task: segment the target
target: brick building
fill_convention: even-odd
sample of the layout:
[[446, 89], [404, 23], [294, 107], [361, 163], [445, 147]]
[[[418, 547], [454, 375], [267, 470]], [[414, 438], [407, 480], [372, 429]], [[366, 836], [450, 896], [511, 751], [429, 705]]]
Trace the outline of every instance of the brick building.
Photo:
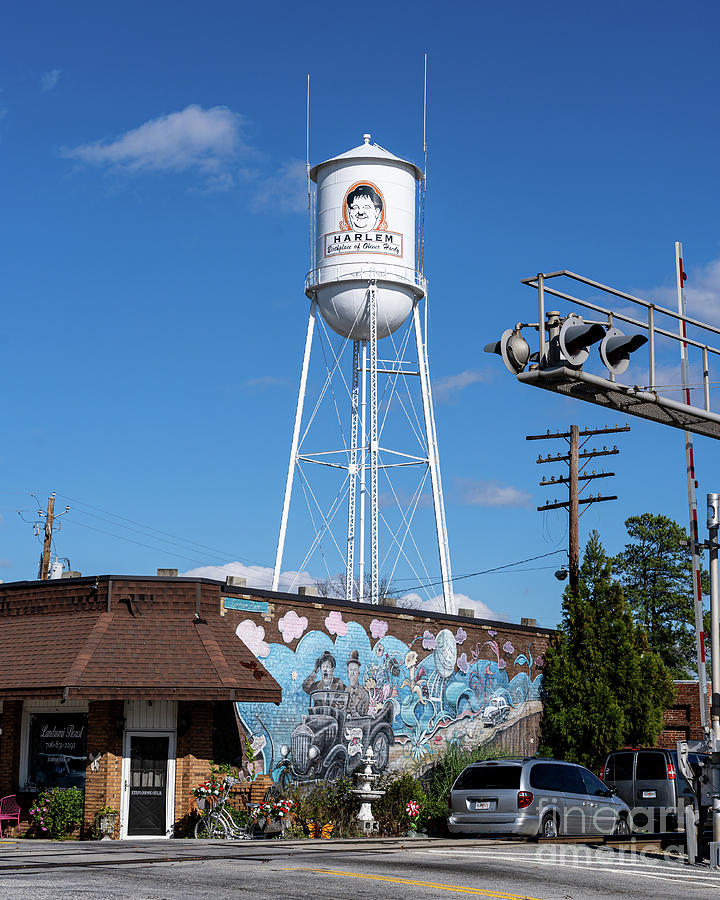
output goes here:
[[17, 792], [26, 812], [39, 790], [55, 785], [77, 785], [85, 792], [85, 836], [99, 807], [109, 805], [120, 812], [115, 836], [183, 837], [192, 803], [190, 789], [209, 774], [209, 760], [240, 763], [246, 735], [256, 756], [256, 797], [272, 782], [292, 783], [353, 773], [367, 747], [372, 745], [380, 770], [418, 772], [448, 745], [473, 746], [486, 740], [514, 753], [534, 754], [538, 739], [543, 658], [551, 632], [526, 619], [519, 625], [454, 616], [259, 590], [198, 578], [104, 576], [0, 584], [0, 613], [6, 659], [0, 677], [2, 732], [0, 739], [0, 796]]
[[17, 792], [25, 814], [21, 834], [27, 826], [27, 812], [38, 791], [51, 786], [77, 786], [85, 792], [84, 834], [88, 834], [96, 811], [107, 804], [120, 812], [116, 836], [167, 837], [184, 833], [184, 822], [193, 805], [189, 790], [209, 775], [209, 761], [225, 754], [236, 758], [243, 752], [233, 704], [242, 697], [264, 704], [281, 702], [281, 689], [219, 614], [220, 601], [218, 584], [151, 578], [99, 577], [0, 585], [0, 624], [3, 636], [3, 664], [0, 682], [2, 733], [0, 740], [0, 796]]

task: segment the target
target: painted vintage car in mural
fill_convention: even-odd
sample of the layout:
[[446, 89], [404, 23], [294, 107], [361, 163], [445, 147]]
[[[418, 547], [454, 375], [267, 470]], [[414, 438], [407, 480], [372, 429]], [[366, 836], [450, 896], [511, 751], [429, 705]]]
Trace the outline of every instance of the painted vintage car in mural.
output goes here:
[[348, 716], [349, 693], [345, 691], [333, 691], [315, 690], [311, 696], [308, 712], [292, 732], [289, 747], [286, 743], [280, 748], [281, 760], [275, 773], [275, 779], [282, 785], [305, 782], [319, 779], [334, 780], [352, 772], [361, 762], [368, 747], [372, 747], [375, 758], [375, 768], [382, 772], [387, 766], [394, 738], [392, 729], [393, 707], [388, 701], [374, 716]]
[[[347, 611], [329, 610], [322, 629], [308, 627], [308, 619], [291, 610], [278, 620], [277, 628], [282, 641], [266, 642], [265, 621], [243, 620], [236, 631], [283, 687], [283, 703], [277, 707], [252, 701], [237, 703], [239, 718], [255, 746], [257, 770], [285, 784], [335, 778], [354, 770], [368, 746], [372, 746], [380, 767], [388, 772], [422, 771], [449, 745], [467, 750], [492, 737], [495, 731], [484, 723], [503, 704], [503, 721], [509, 723], [539, 712], [543, 662], [530, 641], [518, 650], [510, 640], [498, 640], [495, 629], [475, 630], [472, 638], [462, 625], [434, 629], [425, 622], [405, 641], [392, 634], [389, 621], [375, 617], [367, 625], [345, 617]], [[522, 752], [534, 751], [530, 743]]]
[[482, 713], [482, 718], [483, 724], [487, 727], [492, 727], [497, 725], [509, 718], [510, 708], [504, 697], [495, 697], [487, 704]]

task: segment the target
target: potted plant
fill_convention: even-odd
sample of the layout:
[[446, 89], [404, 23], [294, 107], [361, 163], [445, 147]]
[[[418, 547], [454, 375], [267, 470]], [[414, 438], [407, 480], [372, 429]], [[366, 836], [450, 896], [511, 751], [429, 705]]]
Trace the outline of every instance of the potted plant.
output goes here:
[[115, 829], [115, 824], [118, 813], [113, 807], [106, 805], [97, 810], [94, 816], [94, 831], [96, 836], [101, 840], [107, 840], [111, 839]]

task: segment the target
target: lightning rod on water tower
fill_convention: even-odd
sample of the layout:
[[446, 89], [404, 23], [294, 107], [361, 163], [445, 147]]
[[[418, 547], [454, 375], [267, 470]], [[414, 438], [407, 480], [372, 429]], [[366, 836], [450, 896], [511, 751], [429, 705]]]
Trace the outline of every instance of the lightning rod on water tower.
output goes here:
[[[316, 186], [314, 226], [313, 259], [304, 284], [310, 307], [272, 586], [278, 590], [295, 475], [303, 462], [344, 469], [347, 504], [347, 532], [344, 555], [346, 600], [380, 602], [381, 563], [388, 559], [389, 547], [381, 547], [381, 499], [378, 480], [405, 466], [419, 466], [430, 479], [444, 609], [454, 613], [451, 569], [424, 324], [420, 312], [421, 303], [427, 304], [427, 284], [421, 268], [416, 268], [416, 232], [418, 188], [425, 176], [421, 169], [375, 144], [366, 133], [361, 145], [311, 168], [308, 176]], [[340, 447], [309, 453], [302, 447], [310, 425], [301, 434], [311, 353], [315, 337], [318, 311], [323, 322], [352, 349], [351, 377], [344, 381], [349, 408]], [[421, 410], [415, 435], [421, 447], [410, 453], [388, 446], [397, 434], [386, 426], [398, 413], [389, 402], [381, 409], [383, 393], [378, 389], [379, 376], [394, 384], [411, 381], [408, 376], [418, 376]], [[401, 517], [401, 526], [387, 539], [405, 559], [414, 542], [412, 525], [419, 498], [419, 491]], [[319, 522], [312, 547], [316, 547], [337, 512], [337, 503]], [[339, 376], [340, 352], [326, 361], [326, 387]], [[413, 342], [416, 353], [413, 360], [405, 359], [405, 347]], [[394, 341], [405, 325], [408, 340]], [[369, 572], [369, 598], [365, 597], [366, 568]], [[377, 359], [380, 341], [384, 358]], [[370, 548], [368, 567], [366, 542]]]

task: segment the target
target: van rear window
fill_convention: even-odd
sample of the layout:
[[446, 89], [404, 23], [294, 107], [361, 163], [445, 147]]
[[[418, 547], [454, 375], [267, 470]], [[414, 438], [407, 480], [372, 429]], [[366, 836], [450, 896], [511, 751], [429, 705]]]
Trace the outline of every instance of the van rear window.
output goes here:
[[615, 783], [619, 781], [632, 781], [633, 777], [633, 752], [618, 752], [610, 755], [607, 762], [605, 773], [605, 780], [611, 783]]
[[667, 769], [666, 758], [664, 754], [657, 752], [641, 751], [637, 753], [636, 772], [636, 780], [640, 781], [653, 780], [667, 780]]
[[453, 790], [489, 790], [518, 789], [520, 785], [521, 766], [498, 765], [494, 766], [469, 767], [462, 772], [454, 786]]

